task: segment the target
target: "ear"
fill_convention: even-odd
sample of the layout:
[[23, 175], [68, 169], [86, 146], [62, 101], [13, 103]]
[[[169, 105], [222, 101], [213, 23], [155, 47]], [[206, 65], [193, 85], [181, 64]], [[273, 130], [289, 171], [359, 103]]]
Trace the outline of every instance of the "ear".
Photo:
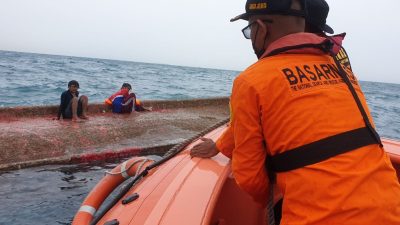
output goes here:
[[256, 20], [257, 24], [258, 22], [259, 30], [260, 28], [263, 33], [266, 33], [268, 29], [267, 28], [266, 22], [265, 24], [262, 20], [258, 19]]

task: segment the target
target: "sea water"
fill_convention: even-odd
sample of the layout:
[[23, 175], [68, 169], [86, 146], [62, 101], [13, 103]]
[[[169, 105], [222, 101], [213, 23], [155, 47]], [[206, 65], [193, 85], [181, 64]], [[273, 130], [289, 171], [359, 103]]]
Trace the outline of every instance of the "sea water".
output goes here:
[[[80, 82], [80, 92], [88, 96], [91, 102], [101, 102], [107, 97], [120, 88], [123, 82], [130, 82], [139, 99], [185, 99], [224, 96], [230, 96], [233, 78], [238, 75], [239, 71], [220, 70], [156, 64], [85, 58], [0, 51], [0, 107], [44, 105], [58, 105], [61, 92], [67, 89], [68, 81], [74, 79]], [[85, 197], [104, 174], [104, 170], [113, 168], [116, 164], [106, 164], [104, 165], [55, 165], [30, 168], [0, 174], [0, 225], [7, 224], [70, 224], [71, 220]], [[360, 82], [376, 124], [378, 132], [384, 137], [400, 140], [400, 85], [394, 83]]]
[[232, 79], [240, 72], [234, 71], [155, 64], [133, 62], [87, 58], [60, 56], [0, 51], [0, 107], [5, 107], [27, 105], [49, 105], [59, 104], [61, 92], [65, 91], [69, 80], [78, 80], [80, 87], [80, 93], [88, 96], [91, 102], [101, 102], [119, 89], [124, 82], [130, 83], [139, 99], [185, 99], [221, 96], [228, 96], [231, 90]]
[[[209, 97], [230, 96], [233, 80], [240, 72], [238, 71], [222, 70], [157, 64], [75, 57], [48, 55], [5, 51], [0, 51], [0, 107], [44, 105], [52, 105], [59, 104], [61, 93], [67, 89], [68, 80], [76, 79], [80, 85], [80, 93], [88, 96], [91, 102], [101, 102], [118, 90], [125, 81], [133, 85], [133, 90], [139, 99], [143, 100], [204, 98]], [[378, 130], [381, 135], [388, 138], [400, 139], [400, 84], [393, 84], [361, 81], [360, 83], [367, 99]]]

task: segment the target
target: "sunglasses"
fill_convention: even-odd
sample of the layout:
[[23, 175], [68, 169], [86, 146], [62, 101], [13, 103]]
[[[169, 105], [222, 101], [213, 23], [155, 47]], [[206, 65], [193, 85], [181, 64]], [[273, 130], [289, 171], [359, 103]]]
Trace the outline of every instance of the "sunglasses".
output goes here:
[[[242, 32], [245, 38], [247, 39], [251, 39], [251, 30], [252, 24], [253, 26], [256, 22], [257, 24], [257, 20], [252, 22], [251, 23], [242, 29]], [[260, 21], [263, 21], [261, 22], [268, 23], [273, 23], [273, 20], [265, 19]]]

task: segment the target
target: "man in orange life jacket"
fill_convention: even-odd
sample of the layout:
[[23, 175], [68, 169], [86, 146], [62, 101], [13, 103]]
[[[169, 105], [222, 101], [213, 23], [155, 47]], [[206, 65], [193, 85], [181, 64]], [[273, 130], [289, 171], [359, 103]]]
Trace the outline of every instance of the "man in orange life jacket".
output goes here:
[[[327, 17], [329, 12], [329, 6], [325, 0], [307, 0], [306, 5], [307, 9], [306, 26], [305, 31], [310, 33], [314, 33], [322, 36], [326, 36], [325, 33], [333, 34], [334, 32], [330, 26], [326, 24]], [[205, 158], [212, 157], [221, 152], [227, 157], [231, 158], [233, 147], [234, 149], [234, 142], [232, 132], [228, 129], [215, 143], [212, 139], [204, 138], [200, 138], [203, 142], [194, 146], [191, 151], [191, 155], [194, 157], [201, 157]], [[351, 66], [350, 61], [345, 50], [340, 46], [345, 36], [345, 33], [336, 35], [328, 37], [335, 42], [334, 43], [334, 50], [337, 54], [336, 58], [346, 67], [351, 70]]]
[[[305, 33], [305, 1], [291, 0], [247, 0], [245, 13], [236, 17], [230, 21], [241, 19], [248, 20], [249, 24], [242, 30], [246, 38], [251, 39], [254, 50], [259, 60], [239, 75], [234, 81], [231, 99], [231, 125], [228, 130], [234, 138], [233, 151], [231, 152], [233, 174], [239, 187], [250, 194], [260, 205], [265, 206], [271, 184], [275, 183], [284, 196], [281, 224], [311, 225], [322, 224], [400, 224], [400, 187], [394, 170], [381, 144], [379, 136], [376, 132], [364, 96], [352, 71], [343, 66], [331, 55], [336, 55], [333, 40], [310, 33]], [[268, 176], [266, 168], [270, 172], [274, 172], [275, 176]]]
[[[306, 26], [305, 30], [308, 32], [317, 34], [321, 36], [326, 36], [325, 33], [333, 34], [334, 32], [330, 26], [326, 24], [327, 17], [329, 12], [329, 6], [325, 0], [308, 0], [306, 5], [307, 9]], [[206, 138], [200, 138], [203, 142], [194, 146], [191, 151], [191, 155], [194, 157], [201, 157], [205, 158], [212, 157], [221, 152], [227, 157], [231, 158], [232, 151], [234, 147], [234, 142], [232, 132], [228, 129], [222, 137], [218, 139], [216, 143], [210, 139]], [[339, 50], [337, 57], [342, 63], [351, 69], [350, 61], [343, 48]], [[336, 50], [342, 47], [340, 45], [345, 37], [345, 33], [337, 35], [329, 37], [334, 40]]]
[[123, 83], [123, 84], [120, 90], [116, 92], [115, 93], [105, 100], [105, 104], [111, 106], [113, 114], [114, 113], [130, 113], [133, 111], [151, 111], [151, 108], [145, 108], [140, 100], [136, 98], [136, 97], [135, 93], [131, 92], [132, 88], [132, 86], [128, 83]]
[[[329, 12], [329, 6], [325, 0], [306, 0], [307, 13], [306, 22], [306, 26], [305, 31], [308, 32], [318, 34], [318, 35], [327, 37], [325, 33], [333, 34], [334, 32], [332, 28], [326, 24], [326, 20]], [[344, 48], [342, 48], [341, 43], [345, 37], [346, 33], [335, 35], [329, 37], [335, 44], [334, 48], [334, 52], [337, 52], [336, 57], [343, 65], [347, 68], [351, 70], [351, 66], [350, 61]]]
[[106, 99], [105, 103], [112, 106], [112, 112], [115, 113], [131, 113], [134, 108], [136, 100], [136, 96], [134, 92], [130, 93], [131, 89], [132, 91], [132, 86], [128, 83], [123, 83], [121, 89]]

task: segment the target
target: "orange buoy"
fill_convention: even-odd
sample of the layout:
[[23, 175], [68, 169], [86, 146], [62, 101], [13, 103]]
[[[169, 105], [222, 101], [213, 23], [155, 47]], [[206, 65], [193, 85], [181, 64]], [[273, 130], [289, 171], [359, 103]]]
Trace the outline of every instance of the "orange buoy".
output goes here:
[[106, 176], [95, 186], [83, 202], [81, 206], [75, 216], [73, 220], [72, 225], [89, 225], [92, 220], [94, 215], [104, 201], [114, 189], [127, 179], [140, 173], [146, 166], [150, 165], [153, 161], [143, 157], [134, 157], [124, 162], [118, 166], [114, 168], [111, 172], [106, 172]]

